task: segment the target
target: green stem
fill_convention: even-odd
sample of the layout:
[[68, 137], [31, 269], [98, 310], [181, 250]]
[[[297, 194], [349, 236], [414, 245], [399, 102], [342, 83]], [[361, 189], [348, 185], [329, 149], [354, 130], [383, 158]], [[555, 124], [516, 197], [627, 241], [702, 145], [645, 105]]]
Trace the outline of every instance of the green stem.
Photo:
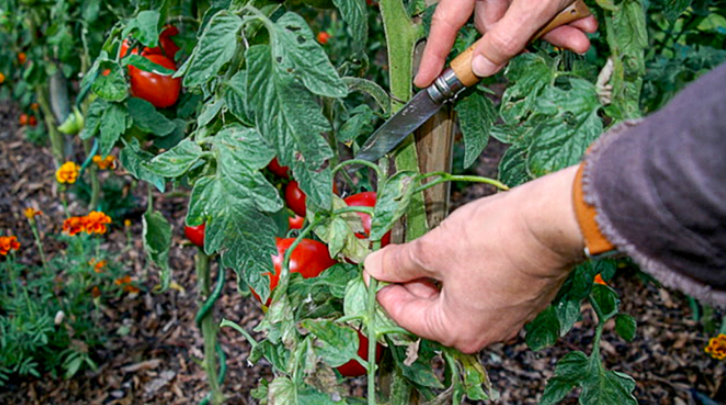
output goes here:
[[223, 319], [221, 323], [220, 322], [220, 327], [230, 327], [237, 331], [244, 336], [247, 341], [249, 342], [253, 349], [259, 344], [246, 330], [236, 323], [227, 319]]
[[44, 251], [42, 241], [38, 229], [37, 222], [35, 218], [29, 218], [28, 220], [34, 237], [36, 246], [38, 250], [42, 265], [44, 270], [47, 271], [47, 260]]
[[438, 179], [422, 185], [415, 189], [415, 192], [421, 192], [442, 183], [450, 181], [459, 181], [483, 183], [492, 185], [504, 191], [508, 191], [509, 187], [499, 181], [489, 178], [477, 176], [458, 175], [454, 175], [444, 172], [437, 172], [421, 175], [418, 179], [423, 179], [427, 177], [436, 176], [441, 176]]
[[[376, 295], [378, 287], [378, 281], [371, 277], [369, 283], [367, 293], [367, 320], [366, 320], [368, 336], [368, 355], [367, 362], [368, 366], [367, 373], [367, 389], [368, 405], [376, 405], [376, 394], [375, 379], [377, 366], [376, 361], [376, 347], [377, 343], [375, 319], [376, 299]], [[380, 240], [374, 243], [374, 250], [380, 249]]]
[[332, 172], [334, 175], [344, 167], [348, 165], [361, 165], [366, 166], [374, 170], [379, 177], [382, 175], [380, 167], [373, 163], [369, 161], [358, 159], [350, 159], [352, 160], [347, 160], [335, 166]]
[[[89, 204], [89, 211], [97, 209], [100, 196], [100, 189], [101, 191], [100, 183], [98, 177], [98, 169], [95, 165], [91, 165], [90, 169], [91, 189], [91, 198]], [[92, 141], [90, 140], [83, 141], [83, 146], [86, 154], [89, 155], [92, 149]]]
[[14, 258], [14, 254], [11, 253], [6, 262], [6, 266], [11, 287], [13, 291], [13, 297], [17, 297], [18, 295], [17, 282], [15, 272], [14, 260], [11, 260]]
[[41, 110], [42, 110], [43, 116], [50, 138], [53, 156], [56, 162], [56, 167], [60, 167], [64, 160], [64, 141], [63, 136], [57, 129], [53, 113], [47, 98], [46, 91], [47, 91], [45, 86], [38, 86], [36, 89], [36, 97]]
[[[213, 316], [213, 311], [208, 311], [201, 321], [201, 326], [204, 343], [204, 368], [207, 375], [212, 395], [211, 400], [212, 404], [217, 405], [222, 404], [224, 400], [217, 377], [216, 355], [215, 351], [217, 342], [217, 326], [214, 321]], [[211, 290], [211, 279], [210, 272], [209, 257], [200, 250], [198, 250], [195, 260], [195, 264], [200, 295], [206, 298], [210, 296]], [[222, 267], [218, 271], [223, 272]]]

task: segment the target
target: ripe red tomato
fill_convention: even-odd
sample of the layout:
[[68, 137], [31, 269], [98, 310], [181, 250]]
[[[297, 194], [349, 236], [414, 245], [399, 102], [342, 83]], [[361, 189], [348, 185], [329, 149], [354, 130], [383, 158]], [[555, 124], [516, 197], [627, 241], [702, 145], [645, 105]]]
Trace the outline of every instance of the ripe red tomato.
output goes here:
[[[357, 361], [353, 359], [335, 369], [340, 372], [340, 374], [346, 377], [357, 377], [366, 374], [366, 368]], [[368, 361], [368, 338], [359, 331], [357, 331], [359, 339], [359, 347], [357, 354], [364, 360]], [[376, 348], [375, 362], [379, 363], [381, 360], [383, 352], [383, 347], [377, 343]]]
[[273, 158], [273, 159], [269, 164], [267, 167], [271, 172], [278, 176], [282, 178], [288, 179], [289, 177], [289, 167], [285, 166], [281, 166], [277, 158]]
[[23, 64], [25, 63], [27, 59], [27, 55], [23, 52], [19, 52], [17, 56], [18, 63], [22, 65]]
[[24, 114], [21, 114], [19, 118], [19, 122], [20, 126], [24, 126], [28, 124], [29, 120], [29, 119], [28, 115], [23, 113]]
[[325, 45], [327, 44], [329, 40], [332, 36], [328, 33], [324, 31], [322, 31], [317, 34], [317, 40], [320, 44]]
[[159, 39], [160, 47], [149, 48], [145, 48], [142, 53], [142, 56], [153, 55], [162, 55], [167, 57], [173, 61], [177, 52], [180, 50], [179, 46], [170, 38], [177, 35], [179, 35], [179, 30], [175, 26], [167, 25], [160, 35]]
[[[120, 47], [119, 54], [119, 58], [122, 59], [127, 56], [129, 47], [130, 47], [130, 43], [129, 39], [124, 39]], [[138, 49], [134, 48], [130, 53], [135, 55], [138, 54]]]
[[[376, 192], [362, 192], [345, 198], [344, 200], [348, 206], [374, 207], [376, 202]], [[357, 237], [361, 239], [367, 238], [370, 234], [372, 219], [370, 215], [362, 213], [356, 213], [360, 216], [364, 230], [364, 234], [356, 234]], [[390, 242], [391, 236], [391, 231], [385, 234], [381, 240], [381, 247], [387, 246]]]
[[[289, 264], [289, 269], [291, 273], [299, 273], [305, 279], [316, 277], [325, 270], [337, 263], [330, 255], [326, 245], [320, 242], [309, 239], [303, 239], [292, 253]], [[274, 291], [278, 284], [285, 253], [295, 240], [295, 238], [276, 238], [276, 242], [278, 254], [272, 257], [274, 273], [268, 272], [262, 275], [270, 277], [270, 292]], [[251, 288], [252, 294], [261, 302], [260, 296]], [[271, 301], [269, 298], [265, 305], [269, 305]]]
[[301, 190], [297, 181], [293, 180], [286, 186], [285, 193], [285, 199], [289, 208], [295, 213], [300, 216], [304, 217], [306, 214], [306, 197], [302, 190]]
[[293, 216], [295, 217], [289, 217], [288, 220], [289, 228], [292, 229], [302, 229], [304, 224], [305, 219], [306, 218], [298, 215]]
[[185, 226], [184, 231], [186, 236], [191, 242], [199, 247], [204, 247], [205, 223], [197, 226]]
[[[173, 105], [177, 102], [181, 88], [181, 79], [145, 71], [129, 66], [130, 79], [131, 85], [131, 94], [136, 97], [146, 100], [156, 107], [161, 108], [165, 108]], [[176, 70], [176, 65], [172, 61], [165, 57], [160, 55], [147, 55], [147, 59], [168, 69]]]
[[28, 119], [28, 123], [31, 127], [35, 127], [37, 124], [37, 119], [36, 117], [31, 115]]

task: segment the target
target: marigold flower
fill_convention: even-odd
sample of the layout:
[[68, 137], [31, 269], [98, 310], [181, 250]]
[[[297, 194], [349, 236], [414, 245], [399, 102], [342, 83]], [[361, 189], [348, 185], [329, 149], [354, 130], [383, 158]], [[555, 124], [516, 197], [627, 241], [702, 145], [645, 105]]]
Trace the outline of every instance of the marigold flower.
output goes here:
[[112, 222], [110, 217], [104, 213], [100, 211], [93, 211], [86, 216], [86, 227], [85, 231], [89, 234], [93, 233], [102, 234], [106, 233], [107, 229], [106, 225]]
[[29, 207], [24, 210], [24, 214], [26, 218], [30, 220], [34, 219], [34, 217], [43, 215], [43, 212], [40, 210], [36, 210], [31, 207]]
[[88, 262], [89, 265], [93, 267], [95, 272], [100, 274], [103, 273], [103, 269], [107, 264], [107, 260], [102, 260], [98, 261], [94, 258]]
[[119, 278], [114, 281], [115, 284], [120, 286], [122, 285], [131, 283], [131, 277], [128, 275], [126, 275], [125, 277]]
[[718, 336], [710, 339], [708, 345], [705, 349], [705, 352], [709, 354], [712, 357], [718, 360], [722, 360], [726, 359], [726, 334], [719, 334]]
[[56, 179], [59, 183], [64, 184], [72, 184], [76, 182], [79, 173], [80, 167], [74, 162], [70, 161], [63, 164], [56, 172]]
[[139, 288], [132, 284], [132, 280], [130, 276], [127, 275], [123, 277], [115, 280], [114, 283], [119, 286], [123, 286], [123, 291], [129, 293], [136, 293], [141, 292]]
[[86, 217], [70, 217], [64, 221], [63, 227], [63, 231], [72, 236], [73, 236], [81, 232], [86, 231], [86, 225], [87, 221]]
[[124, 292], [129, 293], [139, 293], [140, 291], [140, 289], [132, 284], [125, 284], [123, 288]]
[[124, 226], [128, 228], [129, 227], [131, 227], [132, 223], [130, 219], [125, 219], [124, 222]]
[[0, 239], [0, 255], [5, 256], [12, 250], [17, 250], [21, 247], [15, 236], [2, 236]]
[[94, 163], [96, 163], [101, 170], [106, 170], [110, 168], [115, 168], [115, 165], [116, 161], [114, 156], [110, 155], [106, 156], [106, 158], [103, 158], [99, 155], [95, 155], [92, 159]]
[[6, 77], [5, 76], [3, 73], [0, 73], [0, 84], [2, 84], [5, 80]]
[[594, 279], [594, 283], [595, 283], [607, 286], [607, 284], [603, 279], [601, 275], [602, 274], [597, 274]]

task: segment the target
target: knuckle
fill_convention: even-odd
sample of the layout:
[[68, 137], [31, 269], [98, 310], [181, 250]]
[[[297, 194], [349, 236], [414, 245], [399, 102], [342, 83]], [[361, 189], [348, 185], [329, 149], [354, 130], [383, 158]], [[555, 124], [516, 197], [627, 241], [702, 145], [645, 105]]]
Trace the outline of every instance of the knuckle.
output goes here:
[[[490, 46], [495, 50], [495, 54], [501, 56], [501, 59], [507, 59], [517, 54], [521, 50], [522, 46], [519, 40], [509, 33], [503, 30], [493, 30], [488, 33]], [[502, 63], [504, 60], [494, 60], [495, 63]], [[486, 55], [491, 56], [495, 55]]]

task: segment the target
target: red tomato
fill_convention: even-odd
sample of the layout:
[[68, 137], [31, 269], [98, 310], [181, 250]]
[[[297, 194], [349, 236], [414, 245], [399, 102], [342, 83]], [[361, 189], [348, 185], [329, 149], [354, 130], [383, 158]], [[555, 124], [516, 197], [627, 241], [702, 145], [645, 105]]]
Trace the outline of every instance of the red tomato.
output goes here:
[[22, 65], [23, 64], [25, 63], [27, 59], [27, 55], [23, 52], [19, 52], [17, 56], [18, 63]]
[[328, 33], [324, 31], [317, 33], [317, 40], [320, 44], [325, 45], [327, 44], [329, 40], [332, 36]]
[[[297, 181], [293, 180], [289, 182], [285, 189], [285, 199], [289, 208], [295, 213], [300, 216], [305, 217], [306, 213], [306, 196], [300, 187]], [[338, 190], [335, 184], [333, 184], [333, 193], [337, 194]]]
[[204, 247], [205, 223], [197, 226], [185, 226], [184, 231], [186, 236], [191, 242], [199, 247]]
[[[364, 366], [360, 364], [357, 360], [351, 360], [336, 369], [340, 372], [340, 374], [346, 377], [357, 377], [366, 374], [366, 370]], [[359, 348], [357, 354], [364, 360], [368, 361], [368, 338], [358, 331], [359, 341]], [[377, 343], [376, 346], [376, 354], [375, 359], [376, 363], [380, 363], [383, 352], [383, 347]]]
[[[119, 58], [122, 59], [127, 56], [129, 47], [130, 47], [130, 43], [129, 39], [124, 39], [124, 40], [121, 45], [120, 48]], [[138, 54], [138, 49], [134, 48], [130, 53], [135, 55]]]
[[273, 158], [273, 159], [269, 164], [267, 167], [271, 172], [278, 176], [282, 178], [288, 179], [289, 177], [289, 167], [285, 166], [281, 166], [277, 158]]
[[28, 123], [31, 127], [35, 127], [37, 124], [37, 119], [36, 117], [31, 115], [28, 119]]
[[19, 122], [20, 126], [24, 126], [28, 124], [29, 120], [29, 119], [28, 115], [23, 113], [24, 114], [21, 114], [19, 118]]
[[[146, 100], [156, 107], [161, 108], [165, 108], [174, 105], [178, 99], [181, 88], [181, 79], [145, 71], [129, 66], [130, 79], [131, 85], [131, 94], [136, 97]], [[165, 57], [160, 55], [147, 55], [147, 59], [168, 69], [176, 70], [176, 65], [172, 61]]]
[[[376, 192], [362, 192], [345, 198], [344, 200], [348, 206], [374, 207], [376, 202]], [[363, 239], [369, 236], [371, 227], [372, 219], [370, 215], [362, 213], [356, 213], [360, 216], [364, 230], [364, 234], [356, 234], [357, 237]], [[381, 240], [381, 247], [387, 246], [390, 242], [391, 236], [391, 231], [385, 234]]]
[[159, 39], [160, 47], [149, 48], [145, 48], [142, 54], [143, 56], [154, 55], [164, 55], [173, 61], [177, 52], [180, 50], [179, 46], [170, 38], [179, 34], [179, 30], [175, 26], [167, 25], [160, 35]]
[[298, 215], [293, 216], [295, 217], [289, 217], [288, 220], [289, 228], [292, 229], [302, 229], [304, 224], [305, 219], [306, 218]]
[[[330, 255], [326, 245], [320, 242], [309, 239], [303, 239], [292, 253], [289, 264], [289, 269], [291, 273], [299, 273], [305, 279], [316, 277], [325, 270], [337, 263]], [[295, 240], [295, 238], [276, 238], [276, 242], [278, 254], [272, 257], [274, 272], [262, 273], [270, 278], [270, 292], [274, 291], [278, 284], [285, 253]], [[255, 291], [251, 289], [252, 294], [261, 302], [260, 296]], [[271, 299], [265, 304], [269, 306]]]

